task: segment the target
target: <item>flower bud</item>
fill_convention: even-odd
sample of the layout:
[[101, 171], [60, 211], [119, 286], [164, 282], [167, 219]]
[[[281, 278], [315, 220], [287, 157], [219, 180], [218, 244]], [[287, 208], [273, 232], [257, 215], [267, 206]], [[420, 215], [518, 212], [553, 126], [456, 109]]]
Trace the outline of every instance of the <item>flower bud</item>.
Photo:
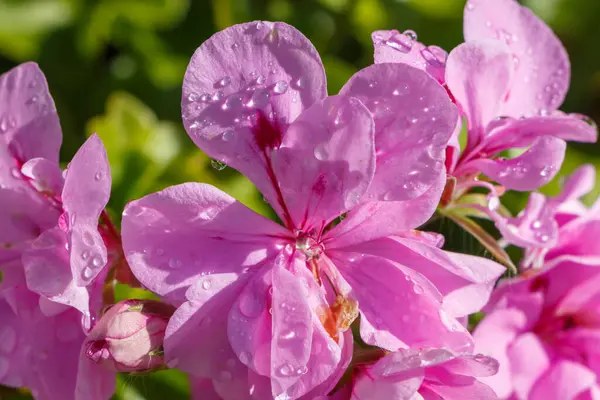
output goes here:
[[168, 321], [174, 310], [173, 306], [150, 300], [125, 300], [108, 309], [91, 331], [84, 344], [87, 357], [111, 370], [119, 372], [146, 372], [162, 368], [164, 364], [163, 351], [163, 340]]

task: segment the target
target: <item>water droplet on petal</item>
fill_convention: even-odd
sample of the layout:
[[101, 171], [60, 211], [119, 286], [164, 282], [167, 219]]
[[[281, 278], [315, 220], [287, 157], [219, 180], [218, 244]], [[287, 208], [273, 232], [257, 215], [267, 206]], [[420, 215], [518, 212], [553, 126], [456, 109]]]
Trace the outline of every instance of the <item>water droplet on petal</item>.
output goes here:
[[227, 166], [226, 164], [220, 161], [214, 159], [212, 160], [211, 161], [211, 165], [215, 170], [220, 171], [224, 170]]
[[98, 268], [104, 266], [104, 262], [102, 258], [99, 256], [97, 255], [92, 258], [92, 266]]
[[210, 289], [212, 285], [210, 280], [207, 278], [202, 281], [201, 285], [204, 290], [208, 290]]
[[85, 267], [82, 272], [82, 277], [86, 280], [90, 279], [92, 277], [93, 273], [92, 269], [88, 267]]
[[188, 96], [188, 100], [189, 102], [193, 102], [197, 101], [200, 97], [197, 93], [191, 92]]
[[538, 229], [540, 228], [542, 224], [541, 221], [537, 220], [532, 223], [532, 228], [534, 229]]
[[102, 172], [97, 172], [94, 176], [95, 181], [100, 181], [103, 175], [102, 176]]
[[417, 36], [416, 32], [412, 30], [407, 30], [403, 32], [403, 35], [407, 36], [409, 38], [413, 41], [416, 41], [418, 37]]
[[255, 26], [257, 30], [258, 29], [259, 30], [263, 28], [264, 24], [262, 21], [258, 21], [260, 22], [257, 22]]
[[226, 76], [224, 77], [218, 81], [218, 86], [220, 87], [224, 87], [228, 86], [231, 82], [231, 78], [228, 76]]
[[475, 9], [475, 5], [473, 3], [469, 2], [468, 2], [466, 6], [466, 9], [469, 11], [473, 11]]
[[287, 377], [291, 375], [292, 370], [289, 365], [285, 364], [281, 366], [277, 371], [280, 377]]
[[321, 145], [316, 146], [314, 151], [314, 155], [317, 160], [323, 161], [328, 159], [329, 155], [325, 146], [326, 145], [321, 144]]
[[86, 250], [81, 253], [81, 257], [83, 260], [87, 260], [88, 259], [90, 255], [89, 251]]
[[288, 84], [284, 81], [278, 81], [273, 88], [273, 92], [277, 94], [283, 94], [287, 91], [288, 87]]

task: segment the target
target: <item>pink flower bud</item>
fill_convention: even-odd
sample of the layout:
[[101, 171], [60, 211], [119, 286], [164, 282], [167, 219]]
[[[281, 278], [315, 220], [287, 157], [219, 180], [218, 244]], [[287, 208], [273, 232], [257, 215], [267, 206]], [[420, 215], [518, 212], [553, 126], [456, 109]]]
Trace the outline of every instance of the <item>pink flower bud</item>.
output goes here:
[[174, 310], [170, 305], [150, 300], [125, 300], [109, 308], [89, 334], [84, 345], [87, 357], [111, 370], [121, 372], [146, 372], [164, 367], [163, 350], [163, 340], [168, 321]]

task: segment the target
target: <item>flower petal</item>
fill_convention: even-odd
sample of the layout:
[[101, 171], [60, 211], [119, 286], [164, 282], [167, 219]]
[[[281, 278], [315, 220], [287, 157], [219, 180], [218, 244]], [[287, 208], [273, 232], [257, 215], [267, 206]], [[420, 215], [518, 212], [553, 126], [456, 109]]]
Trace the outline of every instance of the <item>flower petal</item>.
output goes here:
[[62, 171], [57, 163], [43, 158], [35, 158], [29, 160], [22, 166], [21, 171], [22, 174], [31, 179], [31, 184], [34, 185], [37, 190], [47, 195], [56, 196], [60, 195], [64, 184], [64, 180], [62, 176]]
[[[195, 285], [190, 287], [186, 293], [187, 300], [177, 309], [171, 318], [165, 334], [164, 344], [166, 364], [172, 368], [177, 368], [190, 374], [217, 380], [223, 380], [230, 381], [233, 374], [231, 369], [236, 367], [239, 363], [229, 343], [227, 332], [227, 320], [229, 312], [244, 286], [246, 279], [240, 279], [236, 274], [228, 273], [219, 273], [203, 280], [198, 280]], [[211, 340], [198, 340], [198, 338], [208, 338]]]
[[564, 400], [571, 400], [594, 386], [596, 382], [596, 376], [594, 372], [582, 365], [568, 360], [558, 360], [540, 377], [530, 391], [529, 399], [534, 400], [559, 399]]
[[405, 200], [418, 197], [436, 182], [444, 166], [446, 147], [457, 123], [458, 112], [445, 90], [425, 73], [415, 68], [402, 64], [378, 64], [367, 67], [355, 74], [342, 89], [341, 93], [359, 98], [370, 110], [375, 120], [375, 143], [377, 154], [377, 169], [366, 199], [387, 200]]
[[439, 82], [443, 84], [445, 80], [445, 65], [448, 54], [442, 49], [436, 46], [426, 46], [411, 37], [412, 32], [401, 33], [396, 30], [380, 30], [372, 33], [372, 38], [374, 46], [374, 60], [375, 64], [386, 63], [403, 63], [424, 70]]
[[356, 205], [367, 190], [375, 172], [374, 124], [368, 109], [357, 99], [344, 96], [333, 96], [317, 103], [307, 110], [289, 127], [281, 146], [273, 156], [273, 165], [287, 210], [295, 228], [307, 231], [314, 228], [321, 229], [338, 216]]
[[28, 288], [52, 301], [74, 307], [86, 315], [90, 314], [88, 288], [76, 286], [72, 275], [68, 257], [69, 255], [65, 248], [66, 240], [66, 234], [58, 227], [44, 232], [33, 242], [31, 247], [24, 252], [22, 257]]
[[511, 377], [515, 393], [520, 398], [529, 398], [531, 388], [550, 366], [552, 361], [543, 344], [535, 334], [531, 333], [525, 333], [517, 338], [510, 346], [507, 351], [510, 362]]
[[534, 192], [530, 194], [526, 208], [516, 217], [512, 218], [506, 218], [495, 212], [489, 214], [494, 221], [503, 238], [510, 243], [521, 247], [550, 248], [556, 245], [558, 234], [558, 225], [555, 219], [555, 207], [546, 197], [539, 193]]
[[94, 279], [107, 263], [107, 251], [103, 240], [98, 231], [98, 220], [108, 201], [110, 194], [111, 182], [110, 169], [104, 145], [98, 136], [94, 134], [85, 142], [75, 155], [67, 168], [67, 173], [62, 194], [63, 207], [69, 219], [70, 262], [74, 279], [78, 286], [85, 286]]
[[[350, 296], [358, 301], [361, 314], [361, 336], [366, 343], [393, 351], [400, 348], [429, 346], [464, 351], [473, 345], [470, 335], [462, 325], [442, 310], [441, 295], [430, 282], [416, 271], [383, 258], [357, 253], [336, 252], [332, 257], [340, 272], [352, 288]], [[372, 295], [376, 292], [377, 296]]]
[[405, 234], [423, 224], [433, 215], [439, 203], [446, 181], [446, 174], [443, 169], [438, 177], [438, 181], [432, 185], [430, 189], [415, 199], [402, 201], [367, 202], [360, 205], [351, 210], [343, 221], [325, 234], [324, 241], [327, 249], [337, 249], [344, 248], [376, 239], [396, 235]]
[[20, 65], [0, 76], [0, 108], [2, 112], [0, 116], [0, 132], [3, 139], [0, 143], [4, 143], [12, 156], [22, 162], [38, 157], [45, 158], [53, 162], [58, 163], [59, 150], [62, 142], [62, 133], [58, 117], [53, 100], [49, 92], [45, 77], [36, 63], [29, 62]]
[[309, 392], [329, 378], [335, 373], [341, 357], [341, 350], [325, 330], [313, 311], [308, 301], [310, 294], [301, 280], [281, 264], [277, 264], [273, 271], [273, 340], [271, 344], [271, 370], [272, 388], [274, 397], [297, 398]]
[[194, 54], [187, 69], [183, 85], [182, 111], [185, 128], [196, 144], [211, 157], [223, 162], [238, 170], [255, 182], [260, 188], [267, 178], [262, 151], [253, 134], [255, 121], [251, 119], [260, 110], [278, 125], [285, 125], [293, 122], [302, 111], [327, 95], [325, 73], [319, 55], [308, 39], [293, 27], [281, 22], [272, 23], [259, 21], [231, 26], [217, 33], [201, 45]]
[[481, 171], [481, 172], [509, 189], [521, 191], [529, 191], [534, 190], [544, 185], [553, 179], [562, 164], [565, 155], [566, 143], [561, 139], [553, 137], [539, 137], [525, 153], [513, 159], [501, 159], [497, 160], [483, 159], [479, 159], [468, 163], [469, 169]]
[[253, 212], [226, 194], [207, 184], [186, 183], [174, 186], [129, 203], [124, 212], [122, 225], [123, 247], [131, 269], [142, 284], [154, 292], [170, 298], [182, 300], [185, 289], [200, 279], [204, 273], [239, 273], [275, 255], [276, 236], [285, 237], [288, 233], [279, 225]]
[[449, 89], [467, 117], [469, 131], [467, 149], [471, 149], [482, 140], [487, 124], [496, 117], [503, 114], [498, 114], [501, 104], [508, 92], [512, 73], [512, 61], [507, 48], [500, 43], [488, 41], [464, 43], [453, 49], [448, 58], [446, 73], [446, 80]]
[[105, 400], [111, 398], [115, 391], [116, 387], [116, 374], [90, 359], [85, 354], [86, 349], [82, 348], [79, 360], [75, 390], [75, 400]]
[[523, 148], [528, 146], [539, 137], [550, 136], [570, 141], [585, 142], [596, 142], [598, 133], [596, 126], [590, 123], [578, 116], [566, 115], [557, 115], [555, 116], [537, 116], [514, 120], [508, 120], [498, 128], [493, 130], [488, 137], [485, 147], [482, 151], [488, 154], [496, 154], [503, 150], [513, 148]]
[[466, 41], [493, 39], [506, 43], [512, 56], [513, 67], [515, 71], [508, 99], [500, 115], [506, 115], [516, 117], [535, 114], [544, 109], [549, 110], [557, 109], [563, 101], [569, 87], [570, 73], [570, 65], [567, 53], [560, 41], [547, 25], [530, 10], [522, 6], [516, 0], [469, 0], [464, 14], [464, 33]]

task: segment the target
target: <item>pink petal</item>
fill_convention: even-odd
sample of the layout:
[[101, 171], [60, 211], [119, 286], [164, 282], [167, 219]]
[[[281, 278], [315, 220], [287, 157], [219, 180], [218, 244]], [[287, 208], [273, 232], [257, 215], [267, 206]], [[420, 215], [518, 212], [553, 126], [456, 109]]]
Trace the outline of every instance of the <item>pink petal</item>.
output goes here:
[[538, 138], [526, 152], [515, 158], [506, 160], [504, 159], [495, 160], [485, 159], [479, 159], [468, 163], [471, 169], [480, 171], [486, 175], [509, 189], [521, 191], [529, 191], [534, 190], [544, 185], [553, 179], [562, 164], [565, 155], [566, 143], [561, 139], [547, 136]]
[[[190, 287], [186, 293], [187, 301], [180, 306], [173, 315], [166, 330], [164, 343], [165, 353], [165, 361], [169, 367], [176, 368], [194, 375], [212, 379], [230, 381], [238, 367], [239, 362], [229, 343], [227, 332], [227, 321], [228, 315], [241, 291], [247, 279], [238, 279], [237, 274], [227, 273], [220, 273], [197, 281], [195, 285]], [[203, 338], [209, 340], [197, 340]]]
[[443, 87], [420, 70], [401, 64], [378, 64], [365, 68], [353, 76], [344, 87], [340, 93], [357, 97], [369, 108], [375, 119], [375, 142], [377, 153], [377, 170], [366, 199], [387, 200], [405, 200], [418, 197], [434, 184], [444, 167], [445, 151], [457, 122], [458, 115], [457, 110]]
[[75, 155], [67, 168], [67, 173], [62, 194], [63, 207], [69, 219], [70, 262], [74, 280], [78, 286], [85, 286], [98, 275], [107, 262], [107, 251], [103, 240], [98, 231], [98, 220], [108, 201], [110, 194], [111, 182], [110, 169], [104, 145], [98, 136], [94, 134], [85, 142]]
[[596, 171], [594, 166], [590, 164], [587, 164], [580, 167], [576, 170], [566, 179], [561, 192], [555, 199], [559, 202], [563, 203], [580, 199], [582, 197], [590, 192], [594, 189], [596, 182]]
[[410, 36], [415, 34], [409, 31], [405, 33], [401, 33], [396, 30], [391, 30], [387, 31], [381, 30], [372, 33], [372, 38], [374, 46], [374, 60], [375, 64], [386, 63], [403, 63], [426, 71], [439, 82], [443, 84], [447, 54], [444, 50], [436, 46], [426, 46], [415, 40]]
[[21, 169], [21, 173], [25, 176], [31, 179], [31, 184], [39, 191], [52, 196], [59, 196], [62, 191], [64, 180], [62, 176], [62, 171], [56, 162], [41, 158], [34, 158], [26, 162]]
[[558, 225], [555, 219], [555, 208], [553, 204], [547, 201], [546, 197], [539, 193], [534, 192], [530, 194], [526, 208], [516, 217], [512, 218], [506, 218], [494, 212], [490, 214], [502, 236], [506, 241], [521, 247], [541, 247], [546, 248], [553, 247], [556, 243], [558, 236]]
[[0, 329], [0, 341], [2, 344], [0, 347], [0, 384], [13, 387], [17, 387], [25, 385], [24, 380], [29, 367], [23, 351], [24, 343], [26, 340], [27, 331], [6, 300], [0, 297], [0, 318], [2, 322]]
[[232, 26], [215, 34], [198, 48], [191, 60], [185, 75], [183, 86], [182, 111], [185, 128], [196, 144], [211, 157], [219, 160], [242, 172], [260, 187], [267, 183], [267, 178], [262, 151], [252, 134], [253, 124], [251, 118], [260, 110], [283, 126], [294, 121], [302, 111], [327, 95], [325, 74], [319, 55], [308, 39], [293, 27], [281, 22], [274, 23], [259, 21]]
[[[272, 304], [272, 264], [269, 263], [250, 278], [231, 308], [227, 325], [227, 332], [231, 346], [240, 361], [258, 374], [270, 377], [270, 370], [272, 331], [271, 313], [273, 313]], [[275, 263], [284, 262], [285, 257], [281, 255], [276, 258]]]
[[596, 379], [596, 374], [584, 366], [571, 361], [563, 360], [559, 360], [552, 365], [551, 368], [542, 375], [531, 389], [529, 399], [534, 400], [541, 400], [554, 399], [569, 400], [573, 399], [580, 394], [590, 389], [595, 385]]
[[0, 77], [0, 109], [4, 111], [0, 115], [0, 129], [3, 139], [0, 143], [4, 143], [14, 158], [22, 162], [38, 157], [45, 158], [53, 162], [58, 163], [59, 150], [62, 140], [62, 134], [57, 114], [45, 77], [36, 63], [28, 62], [14, 68]]
[[501, 114], [516, 117], [535, 114], [544, 109], [549, 110], [557, 109], [563, 101], [569, 86], [570, 74], [570, 66], [567, 52], [550, 28], [530, 10], [521, 6], [514, 0], [469, 0], [464, 14], [464, 33], [466, 41], [493, 39], [505, 43], [511, 51], [514, 74], [508, 100], [504, 106]]
[[369, 202], [355, 207], [342, 222], [325, 234], [324, 239], [325, 244], [328, 249], [337, 249], [349, 247], [372, 240], [398, 234], [403, 234], [425, 223], [434, 213], [438, 205], [446, 180], [446, 173], [442, 170], [437, 181], [431, 188], [418, 198], [405, 201]]
[[309, 295], [307, 288], [296, 276], [286, 269], [284, 265], [278, 264], [273, 271], [273, 340], [271, 344], [271, 368], [272, 388], [274, 397], [297, 398], [307, 393], [325, 381], [335, 372], [341, 358], [341, 350], [325, 330], [307, 302]]
[[550, 367], [551, 361], [550, 357], [544, 345], [536, 335], [532, 333], [527, 333], [520, 336], [512, 343], [507, 352], [510, 362], [510, 369], [515, 393], [521, 398], [528, 398], [531, 389], [535, 383], [545, 372]]
[[5, 256], [0, 255], [0, 259], [13, 259], [18, 258], [21, 250], [28, 245], [28, 242], [34, 239], [43, 231], [55, 226], [60, 214], [57, 209], [53, 208], [45, 198], [43, 198], [28, 187], [26, 191], [18, 190], [4, 189], [0, 188], [0, 207], [3, 211], [0, 215], [0, 245]]
[[423, 370], [420, 366], [420, 360], [412, 355], [412, 352], [396, 352], [389, 354], [377, 362], [372, 369], [370, 368], [356, 378], [352, 392], [351, 400], [384, 399], [400, 399], [405, 400], [414, 399], [423, 381]]
[[446, 72], [446, 79], [448, 87], [467, 118], [469, 131], [467, 148], [471, 149], [483, 139], [484, 131], [488, 123], [501, 114], [498, 114], [503, 100], [508, 92], [512, 73], [512, 61], [506, 47], [502, 44], [488, 41], [461, 44], [449, 54]]
[[448, 361], [438, 367], [444, 369], [453, 374], [476, 377], [486, 377], [495, 375], [498, 371], [499, 365], [498, 361], [491, 357], [480, 354], [473, 355], [471, 354], [465, 354]]
[[317, 103], [307, 110], [289, 127], [280, 149], [273, 156], [273, 166], [279, 182], [282, 196], [294, 226], [300, 230], [321, 229], [329, 222], [356, 205], [366, 191], [373, 177], [375, 168], [374, 133], [374, 125], [370, 114], [366, 107], [356, 98], [342, 96], [333, 96]]
[[[460, 351], [472, 347], [472, 339], [463, 326], [442, 310], [441, 295], [427, 279], [413, 270], [383, 258], [357, 253], [336, 252], [331, 258], [352, 289], [349, 296], [358, 301], [361, 314], [361, 336], [366, 343], [394, 351], [407, 346], [414, 347], [424, 346], [443, 347]], [[377, 297], [372, 295], [378, 293]]]
[[488, 302], [490, 294], [497, 280], [505, 271], [504, 267], [488, 259], [443, 251], [434, 246], [414, 239], [404, 238], [384, 238], [353, 246], [353, 250], [357, 252], [379, 256], [410, 267], [416, 270], [430, 281], [444, 297], [443, 302], [443, 310], [454, 317], [462, 317], [478, 311]]
[[191, 377], [190, 382], [191, 400], [223, 400], [216, 392], [214, 388], [213, 383], [211, 380], [203, 378], [197, 378]]
[[481, 382], [473, 378], [464, 380], [460, 379], [456, 385], [444, 384], [445, 383], [440, 384], [436, 382], [429, 382], [423, 386], [438, 395], [442, 399], [481, 399], [492, 400], [501, 399], [496, 394], [493, 389]]
[[551, 136], [569, 141], [586, 142], [596, 142], [597, 138], [597, 128], [579, 116], [567, 115], [554, 115], [552, 116], [536, 116], [520, 119], [511, 119], [507, 120], [499, 127], [491, 131], [489, 135], [484, 148], [482, 151], [488, 154], [496, 154], [503, 150], [511, 148], [520, 148], [527, 147], [539, 137]]
[[276, 236], [284, 237], [289, 234], [279, 225], [253, 212], [226, 194], [209, 185], [192, 183], [177, 185], [130, 203], [125, 209], [122, 225], [123, 246], [129, 264], [137, 278], [149, 289], [161, 295], [166, 295], [174, 299], [182, 299], [185, 289], [199, 280], [204, 273], [239, 273], [275, 256]]
[[105, 400], [111, 398], [115, 391], [116, 387], [116, 374], [90, 359], [85, 354], [86, 349], [82, 348], [79, 360], [75, 390], [75, 400]]
[[76, 286], [72, 275], [68, 257], [69, 255], [65, 248], [67, 238], [65, 233], [60, 228], [54, 228], [42, 233], [23, 254], [22, 259], [27, 281], [27, 285], [29, 289], [55, 302], [71, 306], [86, 314], [90, 314], [88, 290], [84, 287]]
[[[473, 334], [475, 341], [475, 351], [485, 354], [494, 358], [499, 361], [499, 372], [495, 375], [482, 380], [496, 391], [499, 397], [504, 398], [508, 397], [513, 391], [513, 387], [511, 375], [509, 367], [510, 363], [510, 359], [508, 353], [509, 348], [523, 330], [528, 329], [531, 323], [529, 316], [535, 313], [533, 311], [523, 310], [516, 308], [508, 308], [494, 311], [486, 316], [479, 324]], [[525, 304], [531, 309], [537, 310], [538, 316], [541, 309], [541, 298], [528, 297], [523, 299]]]

